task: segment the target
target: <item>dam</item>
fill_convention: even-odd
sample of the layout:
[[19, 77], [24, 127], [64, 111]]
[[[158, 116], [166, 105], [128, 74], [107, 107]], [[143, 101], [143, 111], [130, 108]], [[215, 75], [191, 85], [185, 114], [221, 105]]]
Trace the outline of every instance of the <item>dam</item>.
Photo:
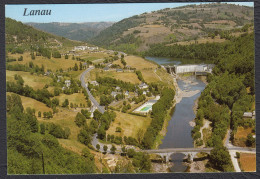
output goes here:
[[163, 66], [167, 71], [169, 73], [174, 75], [188, 73], [194, 73], [196, 75], [207, 75], [207, 73], [212, 73], [212, 70], [214, 66], [214, 64], [188, 64], [186, 65], [172, 65], [174, 66], [167, 65]]

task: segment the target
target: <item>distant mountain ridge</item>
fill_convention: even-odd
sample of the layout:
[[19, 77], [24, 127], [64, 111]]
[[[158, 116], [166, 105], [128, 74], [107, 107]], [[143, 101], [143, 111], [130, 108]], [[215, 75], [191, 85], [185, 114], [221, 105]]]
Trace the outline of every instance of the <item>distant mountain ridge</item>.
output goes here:
[[111, 49], [133, 53], [137, 51], [145, 51], [149, 49], [151, 45], [161, 43], [165, 44], [165, 45], [179, 42], [188, 41], [205, 38], [209, 36], [209, 34], [214, 33], [217, 31], [230, 30], [240, 28], [246, 24], [253, 23], [254, 15], [254, 7], [241, 6], [232, 4], [220, 3], [209, 3], [211, 4], [190, 5], [174, 8], [167, 8], [160, 10], [133, 16], [122, 20], [103, 30], [99, 34], [88, 41], [89, 43]]
[[114, 22], [94, 22], [74, 23], [61, 23], [57, 22], [47, 23], [35, 23], [31, 22], [29, 23], [25, 23], [37, 29], [50, 33], [67, 38], [72, 40], [85, 41], [99, 34], [99, 32], [111, 26]]

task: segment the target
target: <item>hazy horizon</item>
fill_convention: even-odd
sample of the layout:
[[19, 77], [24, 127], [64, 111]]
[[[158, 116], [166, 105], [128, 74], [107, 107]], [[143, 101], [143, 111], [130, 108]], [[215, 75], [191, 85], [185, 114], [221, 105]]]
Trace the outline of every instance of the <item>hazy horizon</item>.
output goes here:
[[[45, 4], [23, 5], [6, 5], [5, 17], [8, 17], [24, 23], [88, 23], [111, 22], [115, 23], [120, 21], [123, 19], [128, 18], [132, 16], [137, 15], [148, 12], [156, 11], [167, 8], [174, 8], [189, 5], [210, 4], [215, 2], [179, 3], [172, 3], [118, 3], [96, 4]], [[51, 15], [39, 16], [23, 16], [25, 7], [27, 11], [34, 10], [50, 10], [52, 11]], [[222, 3], [234, 4], [244, 6], [254, 7], [254, 2], [224, 2]], [[71, 11], [73, 13], [67, 13]]]

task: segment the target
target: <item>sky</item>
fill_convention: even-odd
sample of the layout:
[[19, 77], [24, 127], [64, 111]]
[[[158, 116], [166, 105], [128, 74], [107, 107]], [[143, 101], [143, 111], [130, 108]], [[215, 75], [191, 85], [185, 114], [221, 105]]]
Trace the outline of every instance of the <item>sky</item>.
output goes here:
[[[46, 4], [42, 4], [32, 5], [28, 4], [18, 5], [6, 5], [5, 13], [6, 17], [9, 17], [18, 21], [25, 22], [36, 22], [40, 23], [57, 22], [72, 22], [76, 23], [85, 22], [93, 22], [108, 21], [117, 22], [125, 18], [144, 13], [158, 10], [166, 8], [172, 8], [192, 4], [203, 4], [201, 3], [123, 3], [115, 3], [111, 4]], [[51, 10], [51, 15], [43, 16], [23, 16], [26, 7], [28, 13], [31, 10]], [[254, 2], [233, 2], [229, 4], [236, 4], [254, 7]]]

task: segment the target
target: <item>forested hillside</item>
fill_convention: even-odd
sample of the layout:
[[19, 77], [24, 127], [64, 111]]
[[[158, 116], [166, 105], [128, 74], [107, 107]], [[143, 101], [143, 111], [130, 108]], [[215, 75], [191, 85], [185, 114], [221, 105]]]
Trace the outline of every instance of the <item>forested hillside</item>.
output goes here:
[[215, 41], [220, 42], [229, 38], [224, 34], [218, 34], [218, 31], [229, 31], [238, 28], [240, 28], [245, 25], [253, 22], [253, 8], [250, 7], [228, 4], [213, 3], [213, 4], [192, 5], [175, 8], [168, 8], [157, 11], [154, 11], [150, 13], [145, 13], [121, 20], [110, 27], [100, 32], [101, 33], [89, 41], [89, 42], [99, 46], [124, 51], [130, 53], [135, 53], [139, 51], [144, 51], [149, 49], [150, 45], [160, 43], [172, 45], [181, 42], [188, 42], [193, 40], [208, 39], [215, 39]]
[[55, 136], [62, 131], [62, 129], [53, 125], [46, 125], [43, 123], [39, 125], [35, 115], [35, 110], [30, 108], [24, 109], [20, 96], [16, 94], [7, 96], [7, 132], [8, 164], [8, 174], [73, 174], [94, 173], [96, 169], [93, 159], [93, 155], [89, 153], [83, 156], [74, 153], [61, 147]]
[[43, 30], [43, 31], [68, 38], [69, 39], [74, 40], [85, 41], [99, 34], [99, 32], [109, 27], [114, 23], [112, 22], [96, 22], [76, 23], [57, 23], [52, 22], [54, 23], [26, 23], [29, 25], [37, 29]]
[[38, 47], [56, 49], [63, 47], [67, 47], [82, 44], [82, 42], [78, 42], [69, 40], [63, 37], [56, 36], [36, 29], [30, 26], [26, 25], [21, 22], [19, 22], [10, 18], [6, 18], [5, 21], [5, 28], [6, 34], [5, 32], [6, 42], [6, 48], [7, 52], [12, 52], [13, 50], [14, 54], [18, 49], [18, 52], [21, 52], [25, 50], [29, 50], [28, 51], [32, 48], [40, 48]]
[[[224, 141], [228, 128], [232, 129], [231, 139], [233, 140], [238, 127], [250, 128], [255, 129], [255, 120], [253, 119], [243, 117], [244, 112], [249, 112], [254, 110], [255, 93], [254, 80], [254, 33], [245, 34], [235, 39], [231, 42], [222, 45], [219, 49], [219, 55], [215, 60], [216, 65], [214, 69], [213, 75], [208, 76], [208, 81], [209, 83], [199, 98], [198, 109], [195, 121], [196, 125], [192, 131], [193, 138], [198, 146], [202, 145], [204, 143], [200, 139], [200, 129], [203, 125], [203, 120], [206, 119], [212, 122], [212, 133], [205, 145], [216, 148], [211, 153], [210, 161], [212, 166], [223, 171], [232, 171], [231, 162], [227, 150], [224, 146]], [[254, 147], [255, 143], [254, 139], [251, 137], [247, 143], [248, 147]]]

